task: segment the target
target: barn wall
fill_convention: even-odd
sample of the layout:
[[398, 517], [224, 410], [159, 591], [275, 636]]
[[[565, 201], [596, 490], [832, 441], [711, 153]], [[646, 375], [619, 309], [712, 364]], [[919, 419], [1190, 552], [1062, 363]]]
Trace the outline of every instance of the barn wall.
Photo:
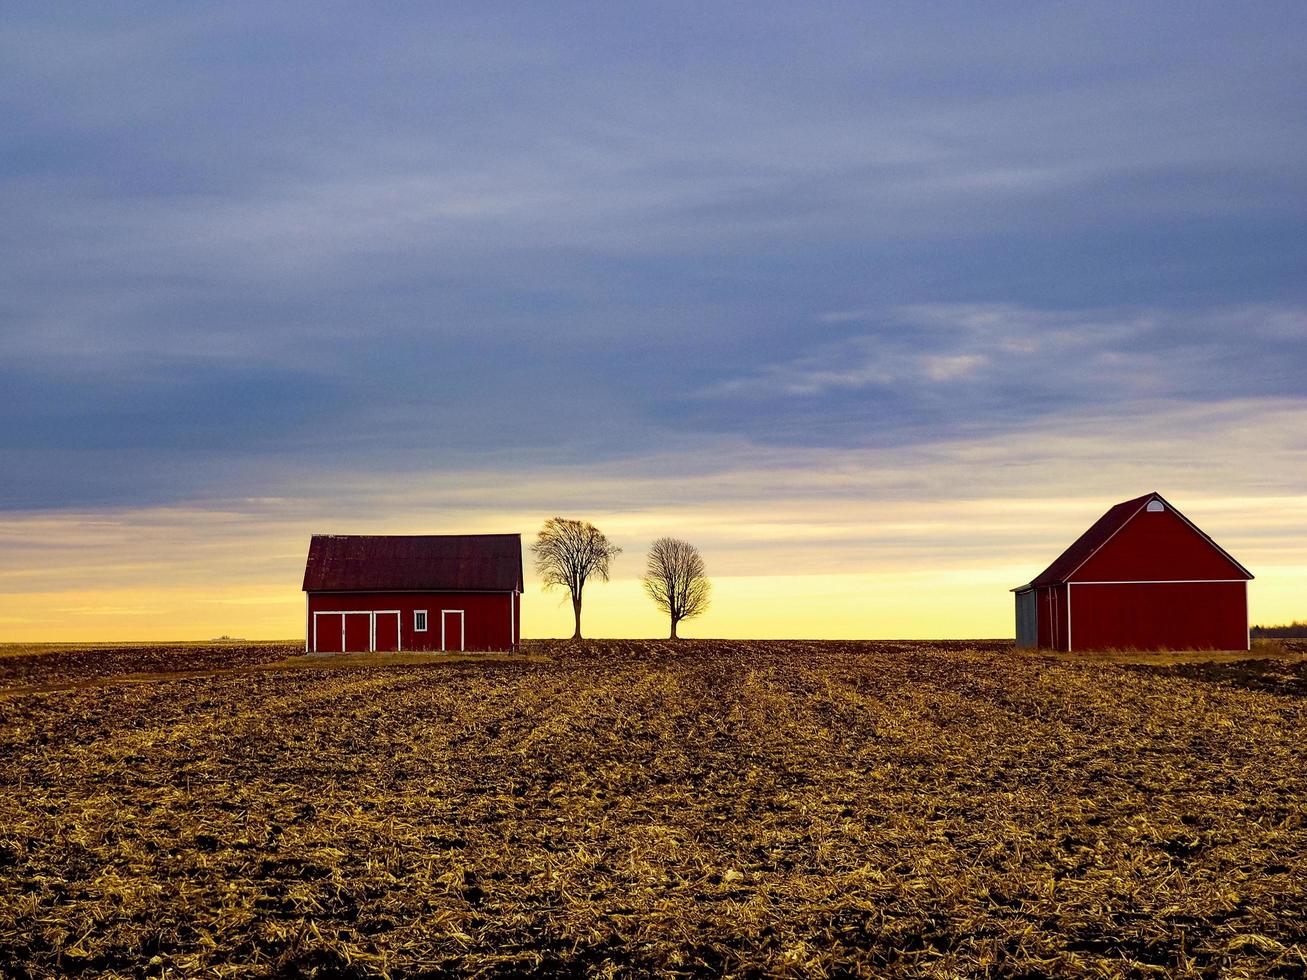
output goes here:
[[1243, 578], [1243, 573], [1206, 539], [1169, 509], [1154, 513], [1145, 511], [1137, 514], [1072, 575], [1072, 582]]
[[1066, 584], [1051, 587], [1053, 616], [1053, 648], [1057, 650], [1066, 651], [1070, 650], [1070, 638], [1068, 618], [1069, 614], [1067, 588]]
[[1242, 582], [1077, 585], [1072, 587], [1072, 639], [1075, 650], [1117, 649], [1246, 649], [1248, 645], [1248, 621], [1246, 605], [1246, 585]]
[[1028, 594], [1033, 596], [1034, 637], [1036, 646], [1041, 649], [1069, 650], [1067, 595], [1067, 585], [1040, 587]]
[[[313, 648], [313, 613], [353, 610], [357, 611], [400, 610], [401, 648], [407, 651], [436, 651], [441, 649], [441, 611], [460, 609], [464, 611], [465, 650], [504, 650], [512, 648], [520, 639], [520, 602], [517, 594], [503, 593], [312, 593], [309, 599], [309, 647]], [[338, 652], [340, 648], [340, 618], [318, 616], [318, 652]], [[417, 609], [428, 612], [428, 629], [424, 632], [414, 631], [414, 613]], [[364, 617], [347, 617], [347, 635], [356, 636]], [[458, 637], [448, 637], [448, 649], [458, 649]]]
[[1054, 643], [1053, 624], [1052, 590], [1047, 587], [1035, 589], [1036, 601], [1037, 629], [1037, 646], [1042, 649], [1051, 649]]

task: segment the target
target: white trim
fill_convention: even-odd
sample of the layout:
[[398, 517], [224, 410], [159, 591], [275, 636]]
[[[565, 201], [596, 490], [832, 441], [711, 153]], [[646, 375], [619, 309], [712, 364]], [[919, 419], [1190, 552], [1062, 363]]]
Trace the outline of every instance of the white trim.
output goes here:
[[318, 644], [317, 617], [323, 615], [338, 615], [342, 617], [341, 640], [341, 652], [346, 652], [346, 639], [347, 633], [345, 617], [349, 615], [369, 615], [369, 648], [372, 644], [372, 626], [371, 611], [367, 610], [317, 610], [313, 612], [314, 620], [313, 632], [314, 636], [313, 648], [314, 652], [318, 652]]
[[1202, 579], [1192, 580], [1132, 580], [1075, 582], [1066, 584], [1087, 585], [1115, 585], [1138, 584], [1224, 584], [1242, 582], [1246, 584], [1247, 580], [1243, 579]]
[[347, 630], [345, 617], [349, 615], [365, 615], [369, 617], [369, 639], [367, 652], [376, 652], [376, 615], [396, 614], [399, 633], [397, 640], [397, 648], [402, 649], [402, 615], [400, 610], [313, 610], [312, 615], [312, 650], [307, 652], [319, 652], [317, 616], [326, 615], [337, 615], [342, 617], [341, 642], [341, 652], [365, 652], [363, 651], [346, 651]]
[[342, 613], [342, 652], [357, 652], [355, 651], [346, 651], [347, 629], [347, 621], [344, 617], [352, 614], [357, 615], [368, 615], [369, 631], [368, 651], [364, 652], [370, 652], [374, 646], [373, 639], [373, 623], [371, 612], [366, 610], [344, 610]]
[[340, 642], [341, 648], [340, 652], [345, 652], [345, 622], [344, 620], [345, 610], [314, 610], [313, 615], [313, 652], [319, 652], [318, 629], [318, 622], [317, 617], [324, 615], [337, 615], [342, 617]]
[[508, 599], [510, 614], [510, 620], [509, 649], [513, 650], [516, 646], [515, 629], [516, 631], [515, 612], [515, 597], [513, 592], [508, 592]]
[[1163, 500], [1170, 512], [1177, 516], [1235, 567], [1245, 575], [1247, 580], [1255, 578], [1250, 571], [1228, 553], [1205, 532], [1191, 521], [1181, 512], [1157, 493], [1157, 498]]
[[[1063, 580], [1068, 581], [1089, 561], [1148, 506], [1154, 500], [1160, 500], [1169, 512], [1176, 516], [1223, 557], [1249, 579], [1255, 578], [1250, 571], [1235, 559], [1209, 536], [1160, 494], [1154, 491], [1148, 497], [1137, 511], [1133, 513], [1106, 539], [1072, 570], [1064, 576]], [[1197, 581], [1218, 581], [1216, 580], [1193, 580]], [[1243, 581], [1243, 578], [1229, 581]]]
[[377, 617], [381, 615], [396, 615], [397, 639], [397, 652], [402, 650], [402, 610], [372, 610], [372, 652], [377, 652], [376, 631], [376, 627]]
[[312, 619], [311, 610], [310, 595], [306, 591], [305, 596], [306, 628], [305, 653], [310, 652], [310, 641], [314, 626], [314, 622]]
[[461, 609], [442, 609], [440, 614], [441, 616], [441, 648], [442, 652], [447, 650], [447, 644], [445, 632], [445, 615], [456, 613], [460, 616], [460, 641], [459, 652], [463, 652], [465, 648], [465, 611]]
[[[429, 631], [429, 610], [425, 609], [414, 609], [413, 630], [416, 633]], [[418, 626], [418, 617], [420, 613], [422, 625]]]

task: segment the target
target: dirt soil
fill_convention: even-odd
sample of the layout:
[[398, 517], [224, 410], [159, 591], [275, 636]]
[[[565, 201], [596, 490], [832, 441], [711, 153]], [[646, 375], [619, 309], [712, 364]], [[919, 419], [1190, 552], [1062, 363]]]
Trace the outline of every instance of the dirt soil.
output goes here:
[[8, 689], [35, 687], [65, 682], [86, 683], [133, 674], [170, 674], [211, 670], [228, 670], [276, 662], [302, 650], [302, 644], [287, 642], [228, 642], [173, 644], [76, 644], [0, 647], [0, 694]]
[[299, 669], [286, 647], [242, 645], [85, 649], [0, 658], [0, 884], [0, 972], [8, 976], [476, 976], [1303, 977], [1307, 969], [1307, 702], [1299, 686], [1247, 678], [1302, 676], [1298, 656], [1179, 665], [1060, 659], [1016, 653], [1010, 643], [602, 642], [531, 644], [527, 657]]
[[1183, 662], [1159, 667], [1133, 666], [1129, 669], [1158, 672], [1205, 682], [1224, 684], [1247, 689], [1307, 698], [1307, 655], [1299, 654], [1220, 661]]

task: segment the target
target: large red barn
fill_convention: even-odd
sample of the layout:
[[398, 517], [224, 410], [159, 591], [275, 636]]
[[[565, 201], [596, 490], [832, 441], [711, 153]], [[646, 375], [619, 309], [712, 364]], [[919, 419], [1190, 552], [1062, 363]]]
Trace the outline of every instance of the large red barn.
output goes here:
[[313, 652], [512, 650], [520, 643], [520, 597], [523, 585], [521, 540], [518, 534], [478, 535], [313, 535], [310, 544], [303, 585], [306, 596], [306, 651]]
[[1017, 645], [1069, 651], [1103, 649], [1245, 649], [1249, 648], [1247, 584], [1253, 575], [1159, 494], [1154, 492], [1114, 505], [1032, 582], [1015, 589]]

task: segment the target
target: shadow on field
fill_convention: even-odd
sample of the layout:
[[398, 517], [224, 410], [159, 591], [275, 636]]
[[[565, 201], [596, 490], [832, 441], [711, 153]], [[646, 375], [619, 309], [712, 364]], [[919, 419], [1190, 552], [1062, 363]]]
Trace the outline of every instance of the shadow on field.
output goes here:
[[1241, 688], [1248, 690], [1299, 697], [1307, 697], [1307, 658], [1291, 659], [1262, 658], [1224, 662], [1182, 663], [1165, 666], [1133, 665], [1122, 665], [1124, 669], [1145, 673], [1158, 674]]

